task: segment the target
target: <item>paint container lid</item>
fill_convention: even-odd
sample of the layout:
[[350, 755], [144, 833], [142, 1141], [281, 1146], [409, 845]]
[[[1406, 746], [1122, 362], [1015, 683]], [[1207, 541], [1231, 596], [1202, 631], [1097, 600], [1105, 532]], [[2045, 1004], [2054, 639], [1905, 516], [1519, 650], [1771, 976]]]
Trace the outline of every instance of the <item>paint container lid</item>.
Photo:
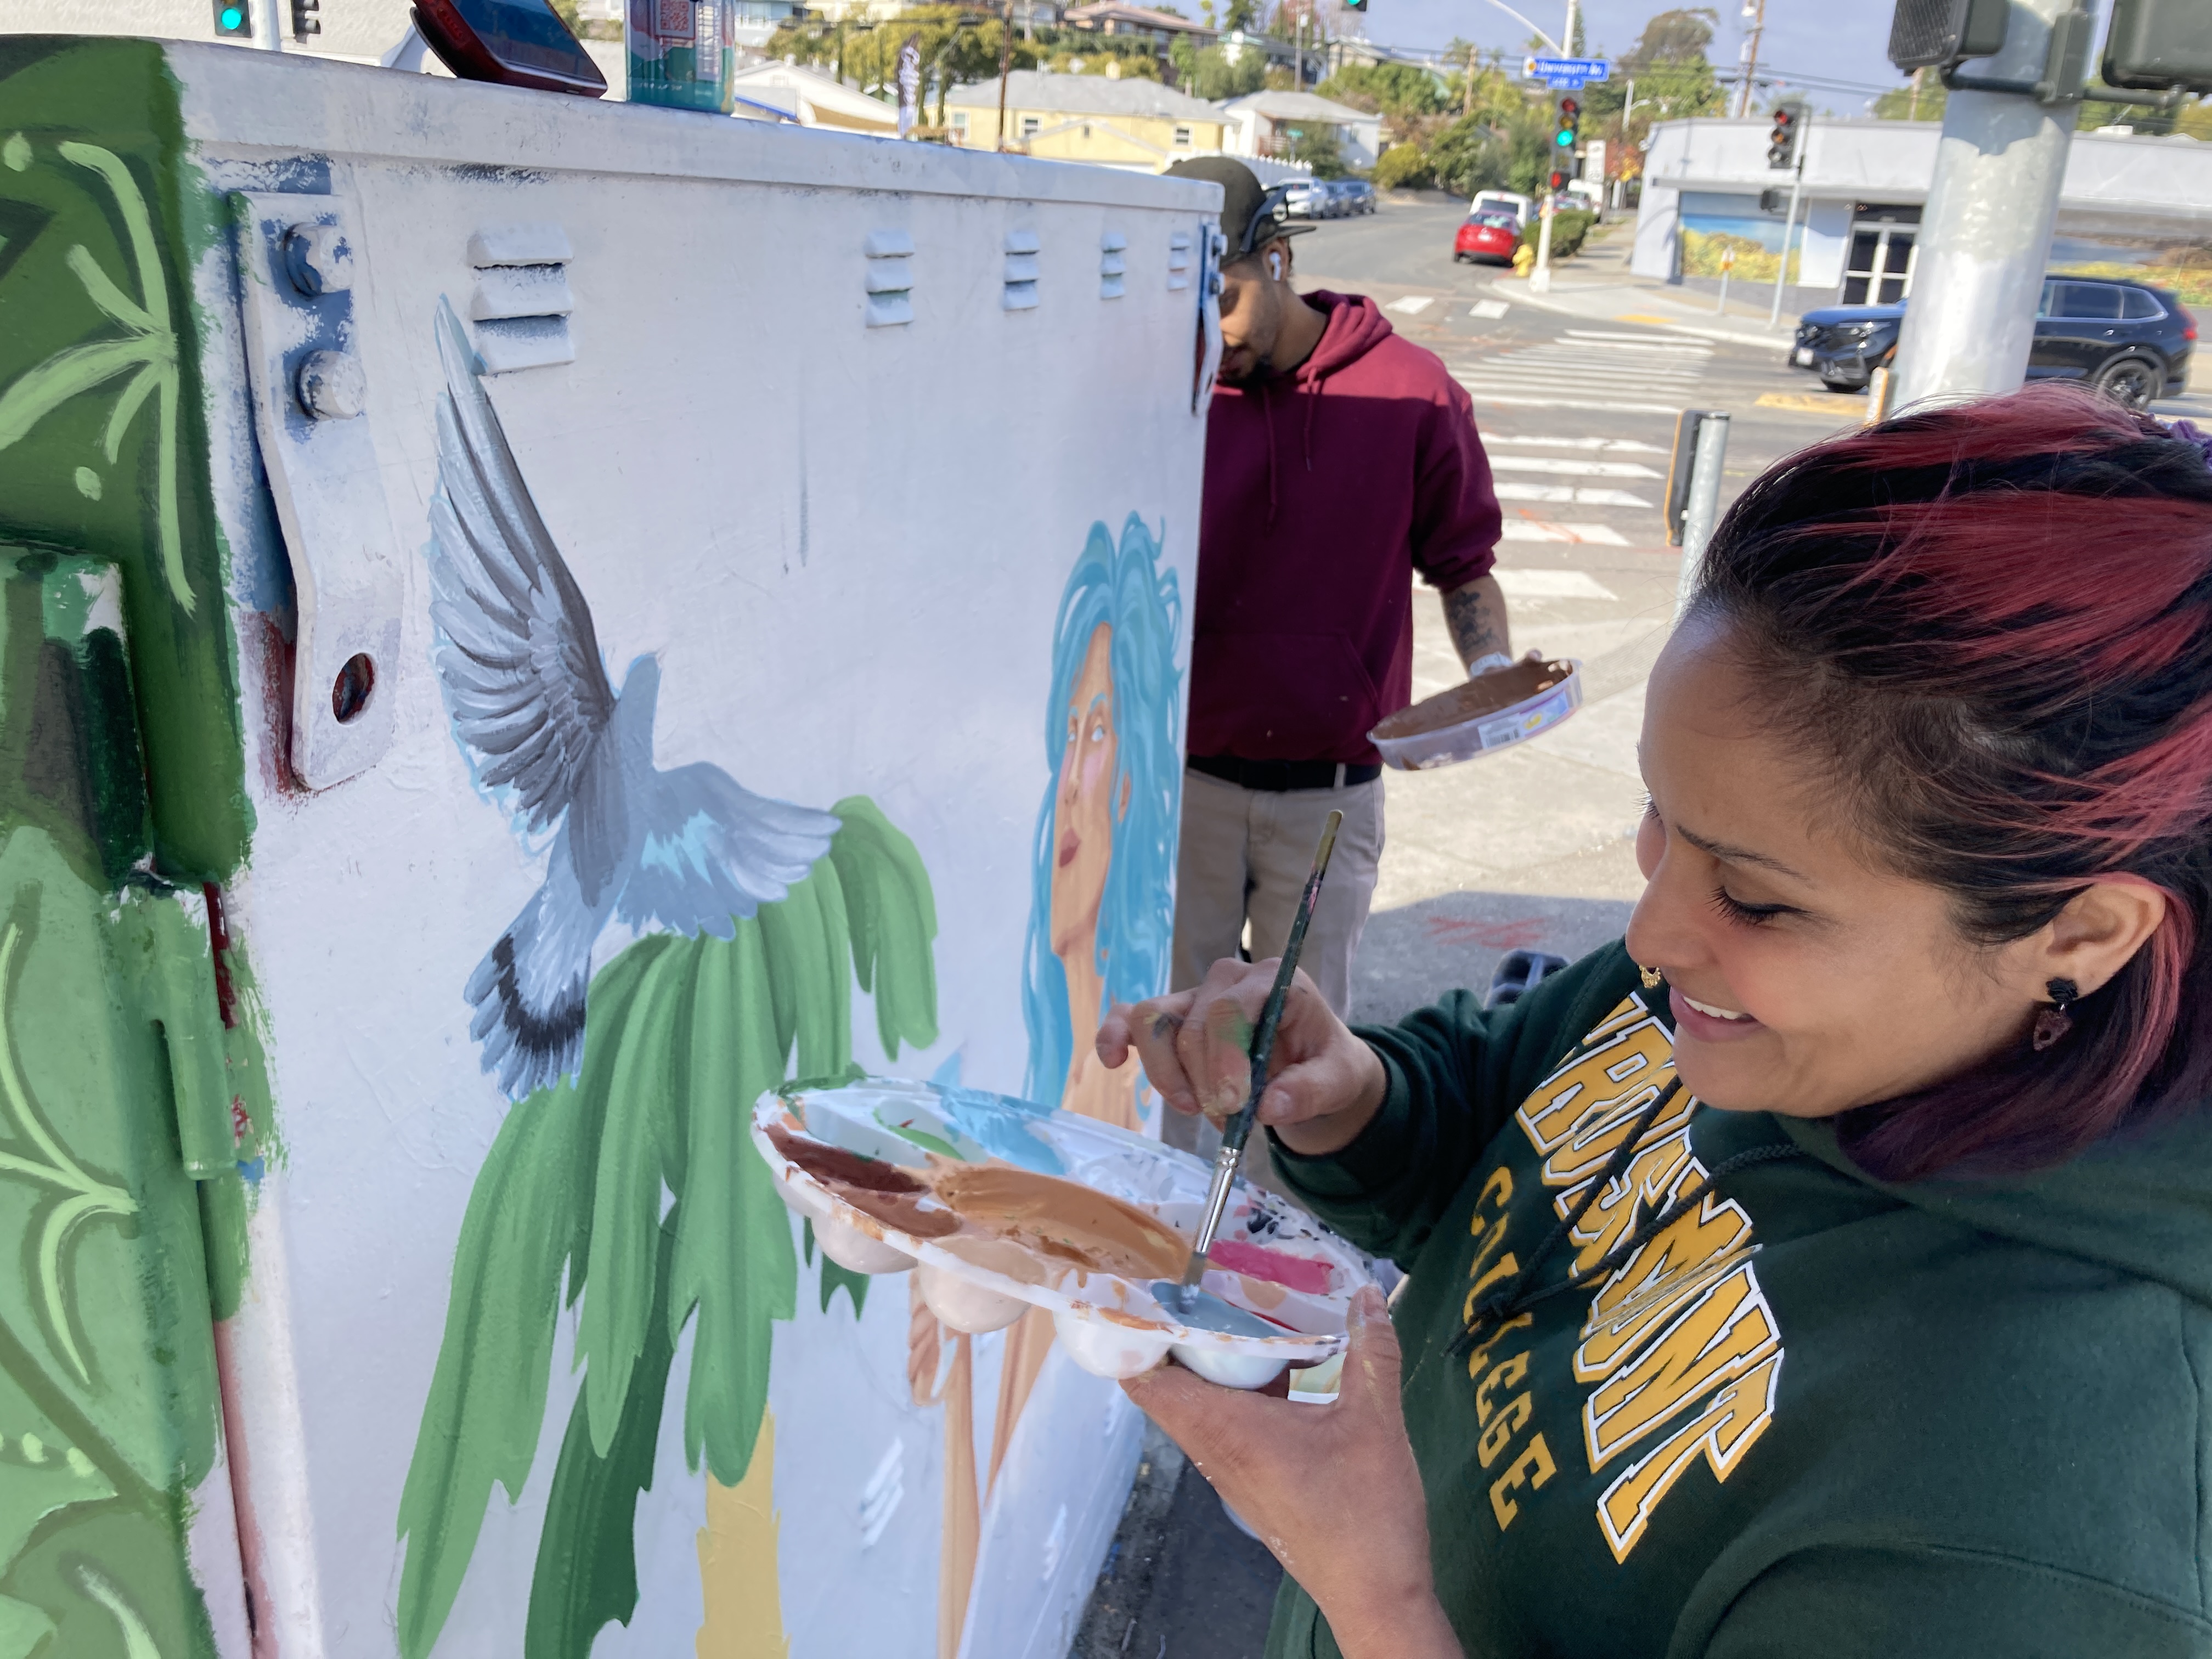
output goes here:
[[[834, 1088], [788, 1088], [763, 1094], [754, 1110], [753, 1136], [787, 1206], [810, 1219], [824, 1253], [853, 1271], [916, 1271], [921, 1297], [946, 1325], [973, 1333], [1003, 1328], [1034, 1307], [1053, 1315], [1057, 1336], [1078, 1364], [1103, 1376], [1133, 1376], [1170, 1354], [1213, 1380], [1246, 1388], [1264, 1384], [1289, 1364], [1310, 1364], [1343, 1350], [1351, 1295], [1372, 1277], [1365, 1257], [1274, 1194], [1237, 1182], [1201, 1287], [1239, 1315], [1216, 1330], [1177, 1312], [1154, 1292], [1177, 1274], [1206, 1205], [1211, 1164], [1112, 1124], [980, 1091], [872, 1078]], [[972, 1196], [987, 1188], [994, 1194], [988, 1207]]]
[[1579, 659], [1547, 659], [1534, 653], [1518, 662], [1470, 679], [1384, 718], [1369, 734], [1387, 764], [1402, 769], [1430, 769], [1497, 752], [1559, 725], [1581, 706], [1584, 694]]

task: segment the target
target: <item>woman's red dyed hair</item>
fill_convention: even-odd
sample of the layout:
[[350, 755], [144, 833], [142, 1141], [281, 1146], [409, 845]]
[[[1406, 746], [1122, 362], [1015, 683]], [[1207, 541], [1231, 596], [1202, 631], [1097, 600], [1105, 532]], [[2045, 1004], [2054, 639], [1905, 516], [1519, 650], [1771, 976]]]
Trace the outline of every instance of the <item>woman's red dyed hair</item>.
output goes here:
[[1990, 945], [2034, 933], [2091, 879], [2125, 873], [2157, 886], [2169, 899], [2166, 921], [2114, 981], [2075, 1006], [2074, 1031], [2043, 1054], [2027, 1043], [1923, 1093], [1848, 1114], [1838, 1127], [1855, 1158], [1874, 1175], [1910, 1180], [1947, 1170], [2024, 1169], [2059, 1161], [2141, 1117], [2203, 1103], [2212, 1081], [2212, 469], [2197, 445], [2086, 392], [2050, 386], [1899, 418], [1801, 453], [1765, 475], [1733, 506], [1707, 553], [1695, 607], [1725, 619], [1739, 647], [1779, 691], [1777, 718], [1827, 757], [1862, 833], [1899, 872], [1946, 889], [1967, 938]]

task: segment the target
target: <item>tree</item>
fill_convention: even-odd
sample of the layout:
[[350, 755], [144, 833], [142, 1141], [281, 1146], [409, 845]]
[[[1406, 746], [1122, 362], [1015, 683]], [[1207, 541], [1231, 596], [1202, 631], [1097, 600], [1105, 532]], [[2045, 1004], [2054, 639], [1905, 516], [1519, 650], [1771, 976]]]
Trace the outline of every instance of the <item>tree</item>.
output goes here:
[[1257, 0], [1229, 0], [1223, 22], [1224, 33], [1251, 32], [1257, 21], [1260, 7]]
[[1660, 64], [1705, 64], [1717, 21], [1717, 12], [1711, 7], [1670, 9], [1658, 14], [1648, 21], [1637, 47], [1620, 60], [1620, 68], [1637, 74]]
[[1219, 46], [1196, 47], [1187, 37], [1179, 37], [1170, 46], [1170, 57], [1176, 71], [1176, 85], [1193, 96], [1210, 102], [1245, 95], [1261, 89], [1267, 63], [1260, 52], [1247, 51], [1234, 59]]
[[1443, 89], [1437, 76], [1426, 68], [1409, 64], [1387, 63], [1373, 64], [1347, 64], [1316, 88], [1320, 94], [1362, 110], [1396, 118], [1437, 114], [1446, 107]]
[[1346, 177], [1348, 170], [1343, 161], [1334, 130], [1325, 126], [1291, 129], [1286, 159], [1308, 164], [1316, 178], [1326, 179]]

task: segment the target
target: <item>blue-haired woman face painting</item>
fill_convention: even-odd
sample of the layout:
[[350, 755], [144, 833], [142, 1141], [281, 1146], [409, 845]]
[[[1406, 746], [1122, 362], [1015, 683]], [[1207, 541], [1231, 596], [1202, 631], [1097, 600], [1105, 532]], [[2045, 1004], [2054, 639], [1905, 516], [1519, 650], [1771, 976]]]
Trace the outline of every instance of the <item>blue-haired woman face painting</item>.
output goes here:
[[1103, 523], [1094, 525], [1064, 593], [1056, 624], [1044, 738], [1049, 779], [1036, 829], [1024, 997], [1030, 1045], [1027, 1092], [1036, 1100], [1136, 1127], [1135, 1066], [1109, 1073], [1091, 1050], [1106, 1006], [1156, 994], [1165, 988], [1172, 933], [1172, 874], [1180, 806], [1180, 676], [1174, 663], [1182, 617], [1176, 572], [1158, 568], [1159, 546], [1139, 518], [1130, 516], [1117, 546]]

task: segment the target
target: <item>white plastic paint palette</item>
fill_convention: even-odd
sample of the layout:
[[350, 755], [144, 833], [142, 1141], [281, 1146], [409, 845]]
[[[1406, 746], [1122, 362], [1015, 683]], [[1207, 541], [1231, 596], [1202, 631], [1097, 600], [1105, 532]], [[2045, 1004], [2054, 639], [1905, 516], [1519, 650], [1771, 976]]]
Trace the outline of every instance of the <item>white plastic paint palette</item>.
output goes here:
[[1259, 1388], [1290, 1364], [1310, 1365], [1343, 1351], [1351, 1294], [1370, 1277], [1360, 1254], [1273, 1194], [1237, 1183], [1201, 1287], [1231, 1307], [1266, 1322], [1269, 1335], [1236, 1334], [1190, 1323], [1152, 1293], [1161, 1275], [1112, 1273], [1006, 1238], [930, 1234], [955, 1225], [958, 1215], [927, 1190], [887, 1204], [844, 1186], [875, 1209], [858, 1207], [839, 1191], [839, 1153], [866, 1158], [886, 1185], [923, 1184], [973, 1165], [1055, 1176], [1119, 1200], [1187, 1239], [1197, 1231], [1211, 1169], [1194, 1158], [1109, 1124], [985, 1092], [894, 1079], [870, 1079], [840, 1087], [763, 1095], [757, 1105], [752, 1134], [787, 1206], [811, 1221], [819, 1247], [848, 1270], [873, 1274], [915, 1269], [922, 1298], [945, 1324], [970, 1334], [1001, 1329], [1034, 1305], [1053, 1314], [1057, 1339], [1084, 1369], [1115, 1379], [1148, 1370], [1170, 1353], [1197, 1373], [1231, 1387]]

